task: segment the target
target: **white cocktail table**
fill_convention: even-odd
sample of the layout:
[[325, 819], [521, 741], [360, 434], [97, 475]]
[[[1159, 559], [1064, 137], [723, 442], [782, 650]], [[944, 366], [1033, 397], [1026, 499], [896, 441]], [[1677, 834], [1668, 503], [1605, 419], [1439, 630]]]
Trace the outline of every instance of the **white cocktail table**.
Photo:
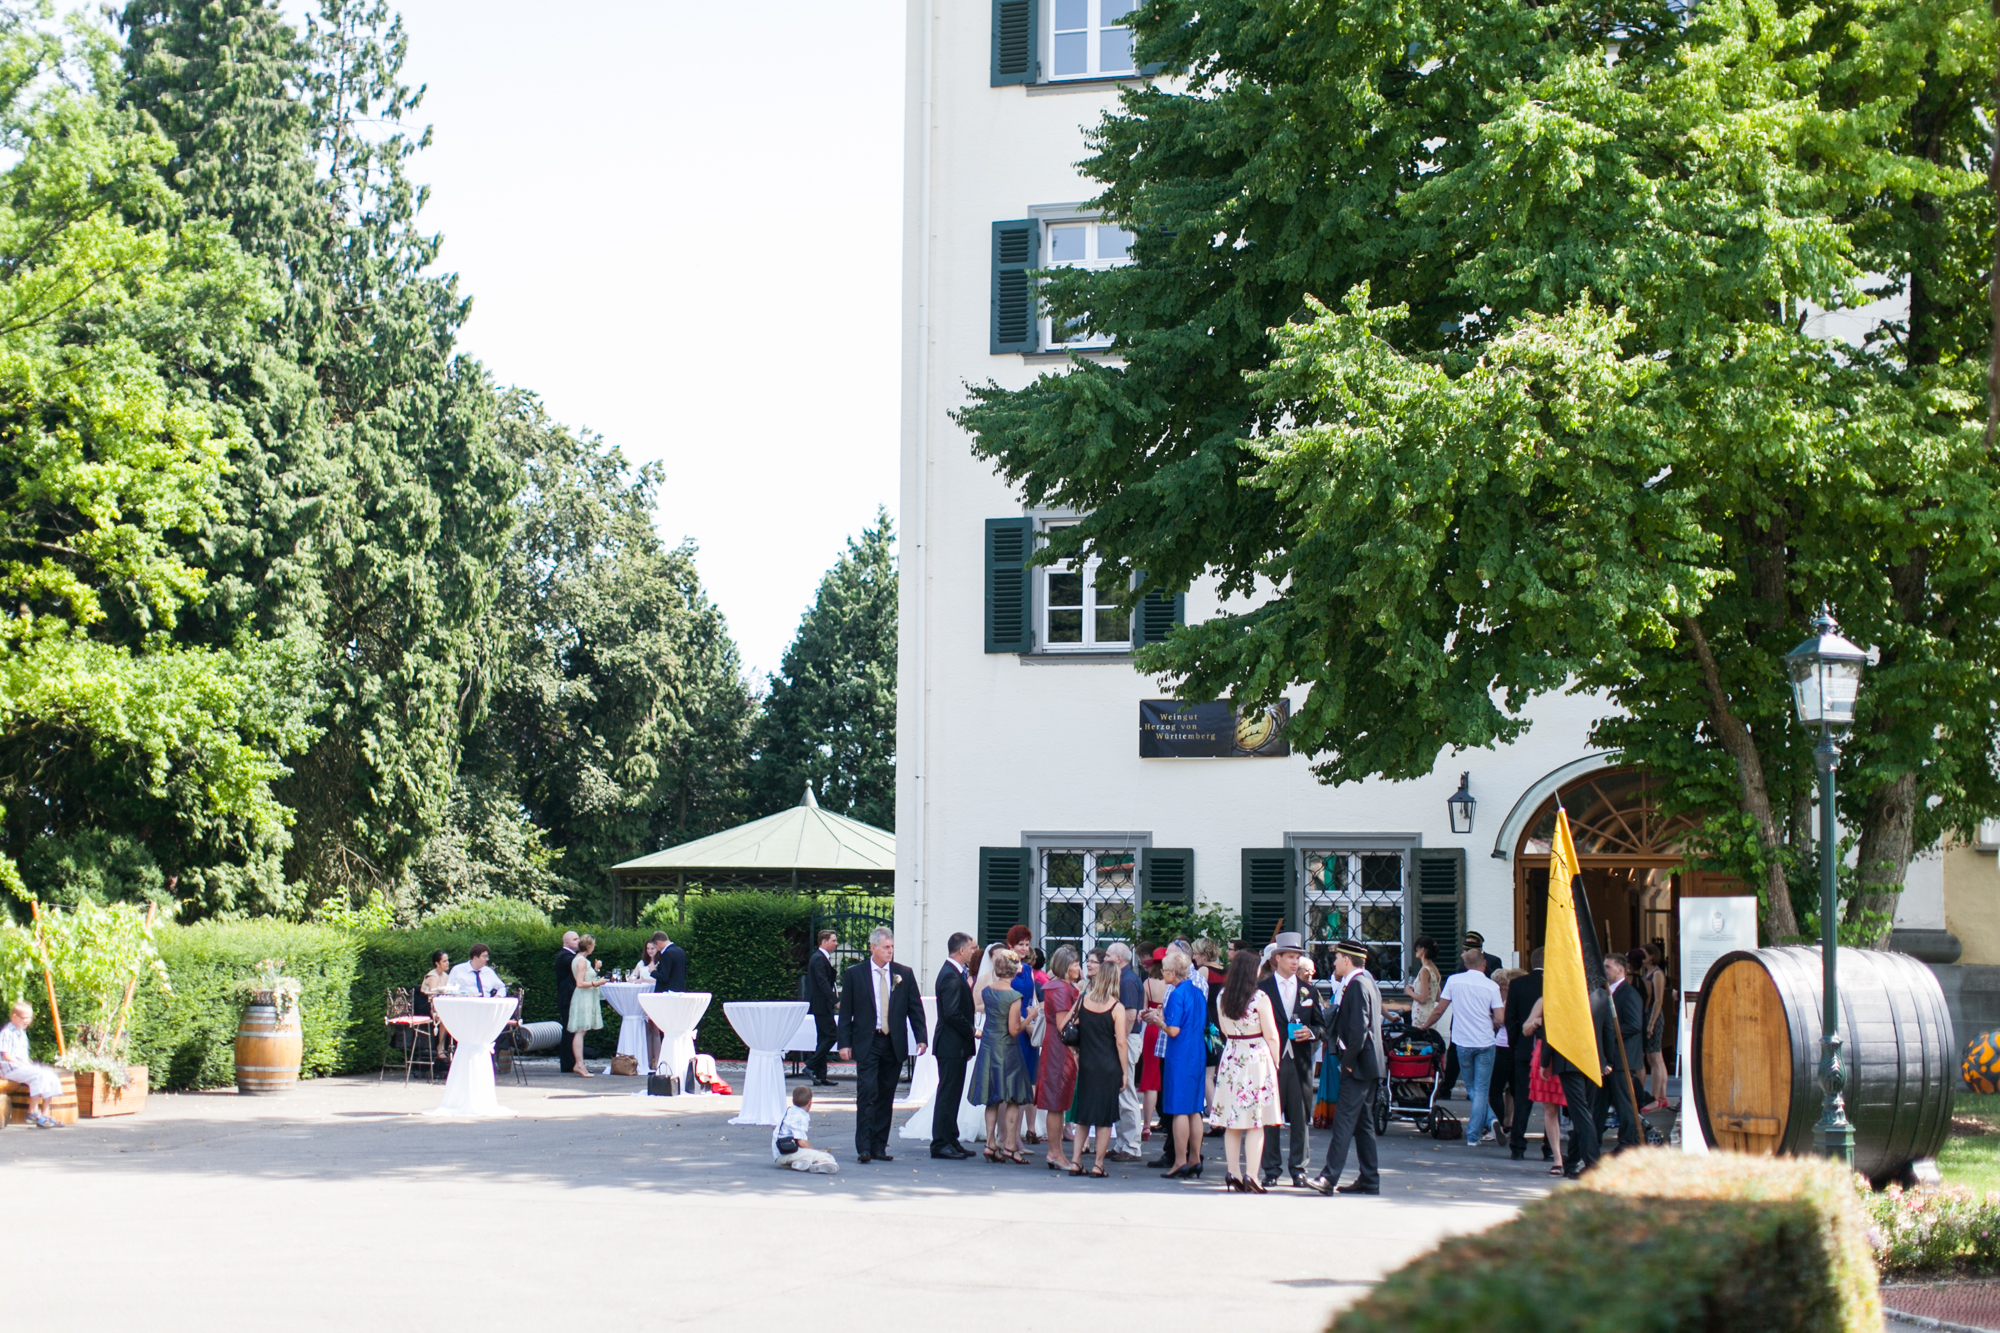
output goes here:
[[746, 1125], [778, 1125], [786, 1105], [782, 1054], [809, 1009], [805, 1001], [740, 1002], [725, 1002], [725, 1013], [733, 1027], [749, 1048], [740, 1114], [728, 1123]]
[[498, 1104], [491, 1055], [492, 1044], [514, 1014], [518, 1001], [515, 997], [485, 997], [438, 995], [432, 998], [433, 1013], [458, 1043], [440, 1105], [425, 1114], [442, 1116], [511, 1117], [517, 1113]]
[[608, 982], [600, 989], [604, 1000], [621, 1018], [620, 1032], [616, 1049], [618, 1054], [632, 1056], [642, 1072], [646, 1069], [649, 1061], [648, 1020], [640, 1003], [640, 995], [652, 993], [653, 981], [631, 982]]
[[[640, 1005], [650, 1020], [663, 1034], [661, 1057], [656, 1072], [685, 1079], [695, 1056], [694, 1030], [711, 1002], [712, 994], [705, 992], [642, 992], [638, 997]], [[683, 1086], [682, 1093], [692, 1093], [698, 1089]]]

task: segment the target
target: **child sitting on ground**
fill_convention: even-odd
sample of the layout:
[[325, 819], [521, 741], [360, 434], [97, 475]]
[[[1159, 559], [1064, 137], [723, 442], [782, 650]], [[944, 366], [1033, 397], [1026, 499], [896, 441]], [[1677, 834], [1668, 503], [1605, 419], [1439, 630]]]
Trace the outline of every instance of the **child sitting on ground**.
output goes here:
[[[814, 1097], [810, 1086], [797, 1086], [791, 1092], [792, 1105], [786, 1109], [773, 1133], [773, 1157], [776, 1164], [793, 1170], [821, 1174], [837, 1173], [837, 1164], [831, 1153], [814, 1147], [809, 1143], [810, 1109]], [[795, 1140], [795, 1151], [784, 1152], [779, 1145], [786, 1139]]]
[[0, 1079], [25, 1085], [28, 1096], [28, 1121], [40, 1128], [52, 1129], [60, 1126], [50, 1115], [53, 1099], [61, 1093], [61, 1083], [55, 1071], [47, 1066], [31, 1063], [27, 1032], [34, 1018], [34, 1008], [25, 1002], [17, 1001], [11, 1008], [10, 1021], [0, 1028]]

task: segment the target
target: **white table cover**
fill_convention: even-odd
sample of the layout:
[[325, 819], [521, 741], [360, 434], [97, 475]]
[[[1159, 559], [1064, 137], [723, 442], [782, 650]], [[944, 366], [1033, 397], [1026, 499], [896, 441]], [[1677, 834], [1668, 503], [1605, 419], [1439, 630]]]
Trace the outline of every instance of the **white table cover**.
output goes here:
[[[688, 1066], [695, 1058], [695, 1029], [710, 1003], [713, 995], [706, 992], [672, 992], [660, 993], [642, 992], [638, 998], [642, 1008], [654, 1025], [660, 1028], [663, 1038], [660, 1062], [655, 1072], [686, 1078]], [[683, 1087], [683, 1093], [693, 1093], [699, 1089]]]
[[781, 1057], [787, 1041], [799, 1030], [801, 1016], [809, 1012], [805, 1001], [740, 1002], [725, 1002], [725, 1013], [735, 1030], [749, 1048], [740, 1114], [728, 1123], [743, 1125], [778, 1125], [786, 1107], [786, 1089]]
[[817, 1021], [808, 1010], [784, 1049], [788, 1051], [798, 1051], [810, 1054], [817, 1050], [818, 1036], [818, 1028]]
[[640, 994], [651, 993], [652, 981], [638, 982], [609, 982], [601, 990], [604, 1001], [622, 1017], [616, 1053], [633, 1056], [642, 1071], [646, 1069], [649, 1057], [648, 1042], [648, 1021], [639, 1002]]
[[426, 1114], [443, 1116], [510, 1117], [517, 1113], [498, 1104], [490, 1048], [513, 1014], [518, 1002], [514, 997], [437, 996], [432, 999], [433, 1012], [458, 1043], [440, 1105]]

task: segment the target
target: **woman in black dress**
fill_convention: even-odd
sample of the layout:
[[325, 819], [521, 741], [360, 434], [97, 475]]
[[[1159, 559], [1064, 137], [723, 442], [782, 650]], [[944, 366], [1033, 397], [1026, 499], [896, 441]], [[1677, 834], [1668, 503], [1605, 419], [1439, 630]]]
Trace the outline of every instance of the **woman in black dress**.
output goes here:
[[[1079, 1012], [1080, 1043], [1077, 1049], [1077, 1082], [1070, 1112], [1078, 1131], [1077, 1167], [1071, 1174], [1105, 1177], [1105, 1161], [1119, 1114], [1119, 1096], [1131, 1080], [1131, 1070], [1124, 1056], [1131, 1017], [1119, 1000], [1120, 969], [1105, 961], [1091, 979]], [[1082, 1171], [1082, 1148], [1093, 1126], [1096, 1130], [1094, 1170]]]

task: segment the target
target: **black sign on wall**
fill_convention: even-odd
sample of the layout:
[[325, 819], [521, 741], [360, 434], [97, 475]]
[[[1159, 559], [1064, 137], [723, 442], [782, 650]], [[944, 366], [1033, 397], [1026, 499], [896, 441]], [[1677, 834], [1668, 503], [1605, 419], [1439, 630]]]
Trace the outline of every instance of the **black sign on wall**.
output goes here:
[[1288, 757], [1291, 749], [1281, 733], [1289, 717], [1289, 701], [1280, 699], [1274, 707], [1239, 711], [1229, 702], [1192, 703], [1163, 699], [1140, 701], [1139, 755], [1143, 758], [1242, 757]]

